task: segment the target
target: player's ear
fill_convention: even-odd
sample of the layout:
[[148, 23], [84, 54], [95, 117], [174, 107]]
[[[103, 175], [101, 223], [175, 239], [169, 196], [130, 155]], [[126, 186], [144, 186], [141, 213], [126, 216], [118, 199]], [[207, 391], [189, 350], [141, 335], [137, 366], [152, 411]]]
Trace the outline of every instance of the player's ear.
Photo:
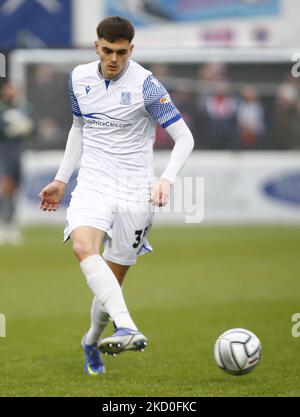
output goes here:
[[130, 57], [134, 48], [134, 44], [131, 44], [129, 50], [129, 55]]
[[96, 52], [97, 52], [99, 45], [99, 43], [97, 39], [94, 43]]

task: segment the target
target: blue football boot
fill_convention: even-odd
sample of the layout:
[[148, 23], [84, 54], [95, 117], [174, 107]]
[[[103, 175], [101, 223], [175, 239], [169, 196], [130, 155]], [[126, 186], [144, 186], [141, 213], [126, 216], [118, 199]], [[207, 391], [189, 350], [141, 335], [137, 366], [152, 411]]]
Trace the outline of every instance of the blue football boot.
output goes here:
[[148, 342], [146, 338], [141, 332], [126, 328], [117, 328], [112, 336], [101, 339], [98, 348], [102, 353], [115, 356], [115, 355], [128, 350], [137, 351], [144, 351], [148, 344]]
[[97, 347], [97, 343], [90, 345], [85, 344], [85, 336], [84, 336], [81, 343], [84, 353], [85, 357], [84, 366], [84, 371], [89, 375], [95, 376], [101, 374], [105, 373], [105, 368], [103, 363], [101, 359], [101, 355]]

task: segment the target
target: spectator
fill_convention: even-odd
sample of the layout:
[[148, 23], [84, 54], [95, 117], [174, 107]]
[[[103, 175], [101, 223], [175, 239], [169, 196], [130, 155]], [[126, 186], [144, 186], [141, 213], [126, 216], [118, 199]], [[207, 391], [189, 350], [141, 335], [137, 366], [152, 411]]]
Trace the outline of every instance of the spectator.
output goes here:
[[195, 136], [195, 148], [204, 148], [211, 149], [212, 143], [211, 144], [210, 125], [206, 106], [211, 96], [215, 94], [216, 85], [226, 79], [227, 70], [225, 64], [212, 62], [200, 65], [197, 70], [196, 74], [199, 81], [197, 92], [196, 105], [197, 114], [194, 123], [197, 133]]
[[58, 125], [54, 119], [52, 118], [43, 117], [38, 120], [37, 125], [36, 134], [35, 149], [40, 150], [51, 150], [60, 149], [65, 139], [65, 135], [62, 129]]
[[215, 83], [218, 81], [223, 81], [227, 79], [227, 68], [225, 64], [224, 63], [216, 62], [211, 62], [213, 63], [209, 63], [202, 65], [198, 68], [197, 75], [200, 82], [203, 83], [203, 86], [211, 87], [213, 88]]
[[223, 80], [215, 82], [215, 92], [204, 96], [201, 101], [199, 111], [200, 112], [199, 119], [201, 123], [199, 130], [198, 136], [205, 138], [206, 146], [207, 148], [216, 150], [233, 149], [237, 149], [238, 147], [239, 139], [237, 125], [238, 99], [231, 94], [228, 81]]
[[299, 111], [298, 92], [297, 85], [293, 83], [283, 83], [278, 90], [275, 103], [273, 123], [273, 128], [271, 133], [272, 139], [272, 147], [276, 149], [292, 149], [298, 146], [299, 148]]
[[261, 147], [264, 135], [266, 130], [265, 121], [265, 113], [264, 109], [262, 105], [259, 101], [257, 97], [257, 93], [254, 87], [249, 85], [242, 88], [241, 95], [242, 101], [239, 108], [238, 113], [238, 125], [240, 134], [241, 148], [244, 149], [252, 149], [256, 148]]
[[21, 103], [18, 90], [11, 82], [7, 82], [2, 85], [0, 92], [0, 225], [0, 244], [10, 243], [11, 244], [20, 244], [22, 239], [21, 233], [16, 223], [15, 216], [15, 206], [17, 194], [21, 179], [21, 157], [24, 141], [33, 131], [33, 122], [30, 113], [30, 107], [28, 103]]
[[[68, 99], [66, 92], [66, 84], [65, 77], [56, 70], [54, 66], [47, 64], [40, 64], [35, 67], [34, 75], [31, 79], [30, 87], [28, 90], [28, 95], [30, 102], [33, 102], [35, 106], [35, 116], [39, 122], [37, 134], [37, 141], [42, 140], [41, 144], [37, 143], [38, 148], [46, 149], [46, 144], [49, 143], [49, 149], [53, 149], [55, 144], [57, 148], [64, 148], [69, 126], [71, 122], [65, 103]], [[53, 140], [49, 139], [50, 130], [53, 131], [54, 135]], [[49, 141], [43, 141], [45, 132], [48, 140]], [[57, 139], [59, 135], [58, 131], [61, 131], [60, 140]], [[51, 130], [50, 125], [52, 126]]]

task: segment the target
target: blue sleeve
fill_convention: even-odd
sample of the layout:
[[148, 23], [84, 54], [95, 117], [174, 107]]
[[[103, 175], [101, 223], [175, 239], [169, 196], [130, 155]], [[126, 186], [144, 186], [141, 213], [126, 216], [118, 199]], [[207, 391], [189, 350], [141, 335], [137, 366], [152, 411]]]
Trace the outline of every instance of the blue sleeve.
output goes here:
[[163, 128], [167, 127], [178, 120], [182, 118], [181, 114], [177, 109], [172, 102], [168, 93], [164, 86], [156, 79], [151, 75], [149, 75], [144, 82], [143, 87], [143, 93], [144, 101], [146, 109], [149, 113]]
[[80, 108], [76, 97], [74, 93], [73, 87], [72, 76], [72, 71], [69, 76], [68, 82], [68, 86], [70, 101], [72, 109], [73, 114], [78, 117], [80, 117], [82, 116]]

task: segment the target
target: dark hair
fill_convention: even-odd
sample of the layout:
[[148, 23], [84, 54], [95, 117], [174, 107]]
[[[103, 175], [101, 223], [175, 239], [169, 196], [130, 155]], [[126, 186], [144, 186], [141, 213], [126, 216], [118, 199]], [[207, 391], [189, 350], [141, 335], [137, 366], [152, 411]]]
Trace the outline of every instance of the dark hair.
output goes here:
[[131, 42], [134, 36], [135, 32], [134, 28], [131, 22], [124, 18], [117, 16], [111, 16], [106, 18], [100, 22], [97, 28], [97, 33], [98, 39], [103, 38], [112, 43], [120, 39], [125, 39]]

